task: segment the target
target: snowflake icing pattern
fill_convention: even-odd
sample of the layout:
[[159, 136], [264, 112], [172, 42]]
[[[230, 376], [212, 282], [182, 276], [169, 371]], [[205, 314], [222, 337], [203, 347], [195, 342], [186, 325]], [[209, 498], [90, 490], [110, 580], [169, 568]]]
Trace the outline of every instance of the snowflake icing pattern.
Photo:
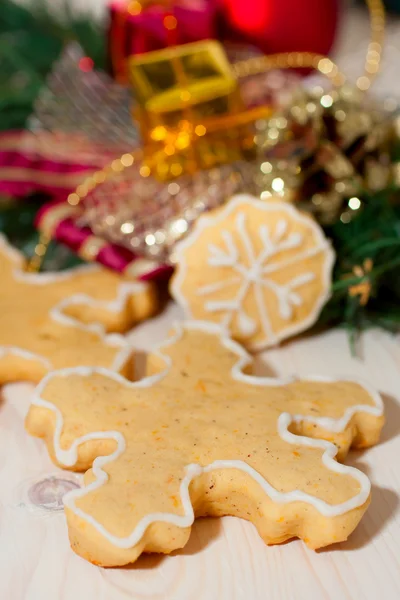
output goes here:
[[[252, 204], [246, 203], [241, 210], [235, 211], [233, 228], [222, 221], [218, 232], [222, 245], [214, 236], [212, 242], [207, 244], [207, 257], [202, 262], [201, 284], [196, 286], [196, 291], [191, 293], [192, 297], [188, 303], [191, 309], [200, 299], [202, 315], [192, 309], [192, 316], [217, 320], [230, 331], [237, 329], [238, 337], [249, 341], [262, 330], [263, 346], [272, 344], [304, 329], [315, 321], [328, 293], [330, 268], [333, 262], [333, 253], [328, 242], [317, 225], [310, 220], [303, 217], [292, 207], [280, 204], [268, 205], [268, 215], [262, 215], [256, 228], [249, 221], [247, 209], [264, 209], [267, 205], [252, 199]], [[186, 271], [191, 271], [193, 265], [185, 254], [185, 247], [196, 246], [199, 232], [195, 228], [193, 241], [186, 239], [178, 253], [186, 264]], [[271, 309], [271, 301], [266, 300], [266, 291], [275, 298], [280, 324], [279, 329], [275, 325], [275, 319]], [[287, 281], [279, 281], [283, 270], [295, 271]], [[244, 306], [251, 292], [254, 296], [254, 310]], [[204, 218], [212, 226], [203, 228], [201, 233], [206, 233], [216, 222], [209, 215]], [[321, 269], [309, 261], [319, 256], [325, 275], [321, 274]], [[211, 275], [210, 270], [219, 269], [218, 279]], [[305, 315], [299, 320], [297, 309], [303, 309]], [[299, 222], [303, 225], [298, 232], [293, 225]], [[307, 243], [307, 236], [313, 236], [313, 244]], [[207, 276], [214, 282], [205, 283]], [[317, 291], [310, 289], [317, 283]], [[230, 288], [235, 291], [228, 297]], [[279, 217], [273, 216], [273, 209]], [[174, 293], [178, 286], [173, 286]]]

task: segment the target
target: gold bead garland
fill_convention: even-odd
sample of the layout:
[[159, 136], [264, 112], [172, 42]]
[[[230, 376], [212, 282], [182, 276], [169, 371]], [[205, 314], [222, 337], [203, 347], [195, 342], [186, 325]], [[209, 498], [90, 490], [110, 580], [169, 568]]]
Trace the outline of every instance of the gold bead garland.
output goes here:
[[356, 84], [362, 91], [367, 91], [380, 68], [385, 32], [385, 12], [382, 0], [366, 0], [369, 9], [370, 19], [371, 39], [368, 46], [366, 59], [364, 68], [365, 72], [363, 76], [359, 77]]
[[34, 250], [34, 254], [28, 262], [26, 268], [26, 272], [38, 272], [40, 269], [43, 261], [46, 254], [51, 241], [51, 238], [46, 234], [42, 232], [39, 237], [38, 243], [36, 245]]
[[[345, 75], [339, 71], [338, 67], [330, 58], [320, 54], [309, 52], [288, 52], [271, 55], [251, 58], [235, 63], [232, 67], [233, 71], [238, 78], [262, 73], [269, 70], [276, 69], [307, 68], [312, 68], [324, 75], [336, 86], [343, 85], [346, 79]], [[366, 0], [370, 17], [371, 39], [368, 46], [364, 70], [364, 74], [357, 79], [356, 85], [360, 90], [365, 91], [369, 88], [380, 67], [383, 46], [385, 27], [385, 12], [382, 0]]]
[[291, 52], [289, 53], [282, 53], [259, 57], [255, 57], [238, 62], [232, 65], [233, 72], [239, 78], [260, 74], [266, 71], [277, 69], [308, 68], [312, 68], [317, 70], [326, 76], [332, 81], [334, 85], [340, 85], [344, 83], [345, 77], [331, 59], [319, 54], [308, 52]]

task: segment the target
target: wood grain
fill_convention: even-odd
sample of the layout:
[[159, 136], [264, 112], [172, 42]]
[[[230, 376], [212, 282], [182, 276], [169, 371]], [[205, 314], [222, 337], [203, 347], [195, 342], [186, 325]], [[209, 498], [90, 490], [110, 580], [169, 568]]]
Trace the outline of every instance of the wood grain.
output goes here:
[[[352, 453], [347, 462], [366, 472], [373, 482], [373, 501], [361, 524], [347, 542], [316, 553], [297, 541], [274, 547], [266, 547], [251, 524], [232, 518], [213, 520], [207, 519], [196, 522], [187, 548], [169, 557], [144, 556], [131, 568], [105, 570], [92, 566], [75, 555], [69, 547], [63, 513], [42, 517], [21, 506], [21, 484], [33, 477], [56, 472], [41, 441], [30, 437], [24, 432], [23, 421], [32, 387], [24, 383], [4, 387], [0, 413], [0, 594], [1, 600], [150, 600], [298, 600], [375, 600], [379, 597], [394, 600], [400, 598], [400, 470], [398, 466], [400, 450], [400, 346], [397, 339], [378, 331], [370, 332], [362, 338], [359, 350], [362, 358], [351, 358], [345, 332], [333, 331], [318, 336], [304, 337], [264, 354], [258, 362], [258, 372], [284, 375], [318, 373], [333, 376], [348, 375], [365, 378], [384, 394], [388, 421], [380, 445], [366, 452]], [[137, 328], [133, 335], [136, 345], [146, 349], [164, 338], [174, 318], [181, 316], [177, 308], [172, 305], [162, 316]]]

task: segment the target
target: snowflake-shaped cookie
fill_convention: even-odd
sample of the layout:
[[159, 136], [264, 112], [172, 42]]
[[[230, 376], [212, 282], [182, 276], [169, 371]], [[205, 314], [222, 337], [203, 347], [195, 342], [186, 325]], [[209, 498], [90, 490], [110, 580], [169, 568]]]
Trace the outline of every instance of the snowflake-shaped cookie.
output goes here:
[[293, 207], [282, 202], [262, 202], [250, 196], [235, 196], [223, 207], [201, 217], [185, 240], [177, 245], [174, 256], [177, 267], [170, 289], [175, 300], [184, 307], [189, 318], [210, 320], [221, 324], [230, 330], [232, 337], [244, 344], [251, 350], [258, 350], [272, 345], [311, 326], [317, 319], [320, 311], [329, 296], [334, 255], [330, 245], [319, 226], [307, 216], [303, 216]]
[[267, 544], [280, 543], [293, 537], [301, 537], [312, 549], [348, 539], [370, 503], [370, 483], [364, 473], [335, 461], [337, 453], [344, 458], [350, 446], [367, 447], [377, 442], [383, 423], [383, 407], [379, 395], [358, 382], [312, 378], [300, 380], [280, 380], [248, 375], [251, 359], [239, 345], [226, 337], [221, 337], [218, 326], [194, 321], [179, 326], [174, 337], [157, 353], [150, 357], [148, 378], [133, 383], [105, 369], [68, 369], [47, 375], [36, 389], [26, 422], [28, 432], [45, 440], [53, 460], [61, 467], [87, 471], [82, 488], [67, 495], [64, 499], [72, 549], [94, 564], [113, 566], [134, 562], [143, 551], [169, 553], [187, 544], [195, 517], [233, 515], [252, 521]]
[[108, 333], [127, 331], [134, 323], [151, 315], [155, 307], [154, 289], [148, 284], [133, 282], [98, 266], [89, 265], [58, 273], [29, 273], [24, 270], [25, 264], [23, 256], [13, 248], [0, 235], [0, 273], [1, 279], [0, 302], [0, 384], [21, 380], [38, 381], [49, 369], [84, 365], [108, 367], [128, 374], [131, 350], [124, 337], [118, 333]]

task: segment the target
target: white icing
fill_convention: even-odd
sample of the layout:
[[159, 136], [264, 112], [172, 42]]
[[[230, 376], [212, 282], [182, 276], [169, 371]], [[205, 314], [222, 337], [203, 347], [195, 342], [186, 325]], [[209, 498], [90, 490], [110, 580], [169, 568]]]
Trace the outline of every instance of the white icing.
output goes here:
[[[190, 303], [183, 295], [182, 288], [188, 268], [183, 255], [186, 249], [194, 245], [207, 228], [224, 222], [231, 213], [241, 207], [245, 208], [250, 204], [266, 212], [266, 222], [260, 225], [258, 235], [264, 247], [256, 257], [253, 244], [246, 227], [246, 212], [239, 212], [235, 223], [238, 236], [246, 253], [246, 262], [240, 262], [238, 250], [231, 231], [221, 230], [221, 237], [226, 247], [222, 248], [213, 243], [209, 244], [208, 264], [212, 267], [230, 267], [234, 275], [227, 275], [227, 279], [200, 287], [195, 294], [203, 297], [228, 288], [235, 284], [240, 284], [235, 297], [218, 301], [204, 299], [204, 309], [211, 313], [219, 312], [223, 314], [221, 324], [231, 330], [232, 321], [236, 317], [238, 327], [243, 335], [250, 337], [258, 330], [257, 324], [253, 328], [254, 316], [246, 314], [243, 304], [250, 289], [254, 290], [259, 319], [259, 327], [264, 333], [265, 339], [257, 343], [250, 344], [252, 350], [259, 350], [296, 334], [312, 325], [329, 297], [330, 275], [334, 260], [334, 253], [320, 228], [308, 218], [301, 215], [290, 205], [282, 203], [266, 203], [247, 195], [239, 195], [232, 198], [216, 216], [205, 215], [200, 218], [191, 233], [183, 240], [177, 244], [175, 251], [179, 268], [170, 286], [172, 296], [183, 307], [188, 318], [192, 318]], [[295, 277], [286, 284], [280, 284], [267, 277], [272, 273], [316, 255], [325, 252], [323, 275], [323, 289], [310, 314], [297, 324], [291, 322], [295, 307], [302, 306], [303, 300], [296, 290], [314, 279], [316, 274], [309, 272]], [[299, 232], [288, 232], [288, 220], [281, 219], [272, 232], [268, 226], [268, 213], [278, 209], [299, 222], [307, 224], [316, 241], [316, 246], [298, 253], [297, 255], [273, 264], [268, 264], [269, 260], [279, 253], [300, 247], [304, 240]], [[278, 334], [273, 331], [263, 293], [263, 288], [269, 288], [277, 298], [280, 317], [288, 323]]]
[[[245, 313], [243, 306], [243, 302], [251, 287], [254, 289], [262, 327], [270, 339], [276, 340], [261, 292], [261, 288], [265, 287], [273, 291], [277, 298], [280, 317], [286, 320], [292, 319], [293, 313], [293, 305], [302, 305], [302, 298], [292, 293], [294, 289], [310, 281], [316, 276], [312, 273], [306, 273], [295, 278], [286, 285], [279, 284], [266, 278], [267, 272], [264, 263], [279, 252], [298, 247], [303, 243], [304, 237], [297, 233], [291, 233], [287, 239], [280, 241], [288, 228], [288, 221], [280, 220], [276, 228], [274, 238], [271, 238], [267, 225], [263, 224], [259, 229], [259, 236], [265, 246], [257, 258], [252, 243], [246, 228], [246, 214], [241, 212], [237, 214], [236, 223], [237, 230], [247, 255], [248, 265], [238, 262], [238, 251], [234, 243], [232, 234], [224, 229], [221, 234], [228, 248], [229, 254], [225, 253], [213, 244], [210, 244], [210, 266], [221, 267], [228, 266], [240, 274], [241, 278], [230, 278], [214, 285], [212, 290], [209, 286], [204, 286], [198, 291], [198, 295], [205, 295], [205, 287], [209, 293], [225, 289], [231, 285], [234, 280], [241, 282], [236, 296], [233, 300], [215, 301], [205, 301], [204, 308], [210, 312], [224, 312], [223, 326], [230, 327], [232, 320], [236, 315], [238, 328], [243, 335], [250, 336], [257, 330], [257, 325], [254, 319]], [[281, 269], [281, 263], [272, 266], [274, 271]], [[318, 247], [318, 253], [324, 248]]]
[[[72, 327], [93, 333], [106, 345], [114, 347], [121, 347], [121, 351], [116, 354], [111, 369], [120, 370], [130, 355], [132, 348], [127, 342], [125, 336], [118, 334], [107, 334], [104, 327], [101, 323], [85, 324], [73, 317], [67, 315], [62, 311], [75, 304], [87, 305], [97, 309], [118, 313], [122, 312], [130, 296], [142, 293], [147, 284], [140, 282], [125, 283], [118, 284], [117, 296], [111, 301], [96, 300], [85, 294], [77, 294], [65, 298], [50, 310], [49, 315], [51, 319], [65, 326]], [[64, 281], [83, 273], [92, 273], [101, 271], [102, 267], [98, 265], [84, 265], [61, 272], [51, 273], [30, 273], [22, 270], [25, 261], [22, 255], [8, 243], [5, 237], [0, 234], [0, 248], [19, 267], [13, 271], [14, 278], [19, 281], [38, 286]], [[39, 357], [21, 349], [14, 348], [14, 355], [18, 349], [20, 354], [25, 353], [25, 358], [29, 355], [36, 359], [41, 358], [42, 362], [46, 361], [51, 368], [51, 362], [43, 357]], [[0, 351], [5, 347], [0, 347]]]
[[224, 281], [202, 286], [196, 291], [197, 295], [207, 295], [215, 292], [224, 289], [230, 285], [238, 283], [241, 281], [240, 277], [233, 277]]
[[287, 228], [287, 221], [283, 220], [280, 220], [277, 225], [275, 232], [275, 235], [276, 239], [280, 239], [286, 234]]
[[301, 306], [303, 302], [300, 296], [293, 292], [293, 290], [315, 279], [315, 275], [311, 272], [308, 272], [294, 278], [287, 285], [279, 285], [274, 282], [275, 281], [263, 279], [258, 282], [261, 286], [268, 288], [274, 292], [279, 302], [278, 306], [279, 308], [279, 313], [281, 318], [287, 320], [291, 319], [293, 315], [293, 306]]
[[65, 326], [72, 326], [92, 333], [99, 337], [105, 344], [115, 347], [122, 347], [121, 351], [116, 355], [111, 369], [119, 371], [128, 357], [132, 349], [123, 335], [119, 334], [107, 334], [104, 327], [101, 323], [97, 323], [85, 324], [74, 318], [65, 314], [64, 310], [75, 304], [83, 305], [87, 305], [97, 309], [103, 309], [112, 312], [118, 313], [123, 311], [124, 307], [130, 296], [143, 290], [144, 284], [135, 282], [133, 283], [123, 283], [118, 286], [117, 297], [111, 301], [105, 301], [95, 300], [89, 296], [84, 294], [77, 294], [66, 298], [50, 310], [50, 316], [53, 320]]
[[48, 370], [52, 369], [52, 365], [50, 361], [41, 356], [14, 346], [0, 346], [0, 360], [8, 355], [12, 355], [17, 356], [25, 360], [39, 362]]
[[[317, 246], [306, 250], [299, 254], [294, 257], [287, 259], [271, 265], [267, 265], [262, 268], [262, 274], [269, 274], [296, 263], [304, 261], [305, 259], [313, 257], [321, 252], [321, 247]], [[326, 245], [329, 247], [329, 244]]]
[[254, 319], [253, 319], [247, 315], [242, 311], [238, 315], [238, 327], [242, 334], [248, 337], [254, 334], [257, 328], [257, 324]]
[[[219, 335], [222, 345], [237, 355], [239, 359], [230, 372], [233, 379], [255, 386], [281, 386], [293, 381], [293, 378], [283, 379], [260, 377], [246, 374], [242, 371], [252, 362], [250, 355], [215, 324], [198, 321], [177, 324], [176, 333], [170, 340], [160, 346], [157, 354], [164, 362], [166, 366], [163, 372], [136, 382], [130, 382], [119, 375], [106, 369], [84, 367], [59, 371], [48, 374], [36, 388], [32, 401], [33, 405], [47, 408], [56, 414], [56, 423], [53, 442], [55, 455], [59, 463], [71, 468], [78, 460], [78, 449], [81, 444], [90, 440], [108, 439], [115, 440], [118, 448], [109, 456], [96, 458], [93, 464], [94, 481], [84, 488], [71, 492], [64, 497], [64, 505], [93, 527], [113, 545], [125, 549], [135, 546], [142, 538], [148, 526], [155, 522], [167, 522], [182, 528], [192, 526], [195, 517], [189, 494], [189, 487], [192, 480], [203, 473], [224, 469], [236, 469], [245, 472], [257, 482], [273, 502], [283, 504], [294, 502], [305, 502], [311, 505], [323, 515], [327, 517], [334, 517], [345, 513], [364, 504], [370, 495], [370, 483], [367, 477], [355, 468], [340, 464], [335, 459], [337, 452], [336, 446], [329, 442], [295, 435], [289, 432], [289, 427], [292, 421], [312, 421], [328, 430], [339, 432], [344, 430], [356, 412], [363, 412], [377, 416], [383, 415], [383, 403], [378, 393], [358, 381], [374, 401], [374, 406], [362, 405], [350, 407], [340, 419], [305, 417], [298, 415], [292, 416], [287, 413], [280, 414], [277, 425], [279, 435], [290, 444], [301, 445], [323, 449], [322, 461], [326, 468], [334, 472], [354, 477], [360, 484], [360, 492], [352, 498], [340, 504], [332, 505], [300, 490], [295, 490], [285, 493], [280, 492], [267, 482], [258, 472], [243, 461], [235, 460], [226, 460], [216, 461], [204, 467], [197, 464], [189, 464], [180, 486], [180, 497], [184, 515], [168, 513], [151, 513], [141, 519], [129, 536], [123, 538], [112, 535], [105, 527], [88, 514], [76, 506], [76, 500], [101, 487], [108, 480], [108, 476], [102, 467], [114, 461], [124, 452], [126, 445], [124, 436], [117, 431], [91, 433], [76, 439], [69, 449], [61, 449], [60, 440], [64, 425], [62, 414], [58, 407], [41, 397], [44, 390], [53, 378], [77, 375], [88, 377], [94, 374], [100, 374], [116, 381], [128, 388], [148, 388], [156, 384], [169, 374], [172, 364], [171, 358], [162, 353], [162, 349], [172, 345], [181, 338], [184, 330], [195, 330]], [[326, 378], [313, 377], [309, 380], [331, 382], [336, 381]]]

